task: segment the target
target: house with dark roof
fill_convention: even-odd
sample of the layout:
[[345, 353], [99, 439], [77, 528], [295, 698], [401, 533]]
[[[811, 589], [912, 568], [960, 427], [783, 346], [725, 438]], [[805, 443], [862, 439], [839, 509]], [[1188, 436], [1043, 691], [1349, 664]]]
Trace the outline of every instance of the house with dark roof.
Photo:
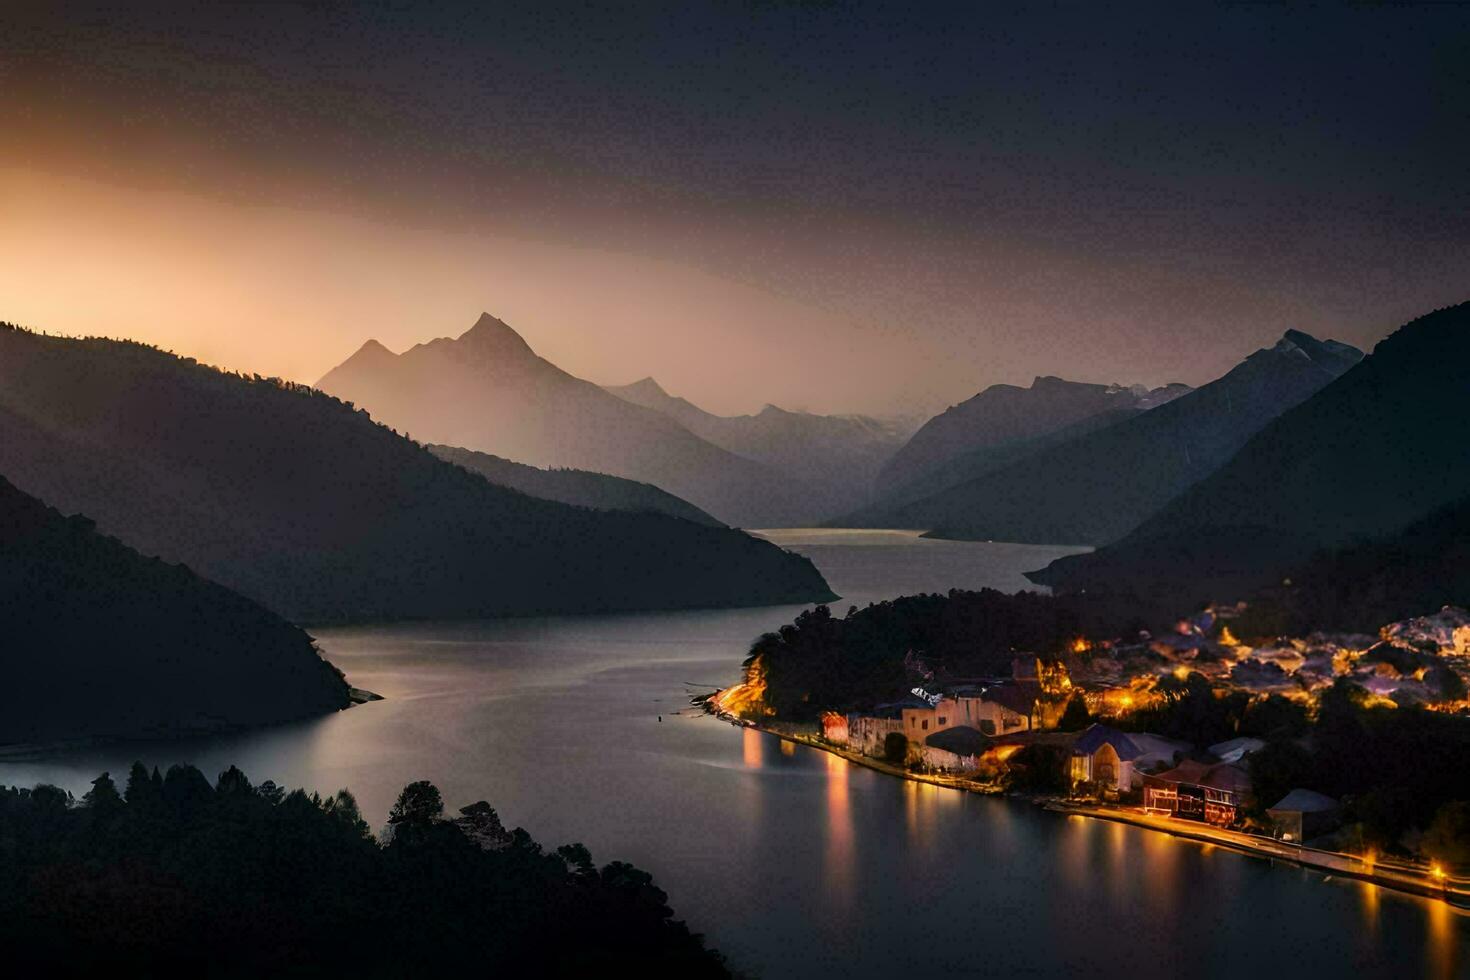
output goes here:
[[982, 732], [970, 726], [960, 725], [950, 727], [929, 736], [925, 739], [921, 755], [922, 761], [937, 769], [961, 772], [979, 769], [980, 758], [993, 744], [993, 740]]
[[1134, 762], [1143, 754], [1143, 750], [1124, 732], [1099, 724], [1093, 724], [1073, 741], [1069, 778], [1074, 787], [1083, 783], [1092, 783], [1103, 793], [1125, 793], [1131, 791], [1135, 784]]
[[1266, 811], [1273, 824], [1273, 835], [1284, 841], [1295, 843], [1333, 831], [1339, 823], [1340, 807], [1337, 800], [1311, 790], [1299, 788], [1292, 791]]

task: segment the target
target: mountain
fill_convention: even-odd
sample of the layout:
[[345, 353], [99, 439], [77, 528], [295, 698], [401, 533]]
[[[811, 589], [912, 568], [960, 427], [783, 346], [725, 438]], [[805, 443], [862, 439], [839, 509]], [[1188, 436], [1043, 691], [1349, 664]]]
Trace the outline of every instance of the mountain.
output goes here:
[[94, 737], [137, 737], [223, 729], [297, 719], [348, 707], [350, 690], [340, 674], [320, 657], [309, 635], [251, 601], [184, 568], [145, 556], [96, 531], [90, 519], [64, 516], [0, 478], [0, 659], [5, 679], [0, 686], [0, 744], [33, 743]]
[[792, 478], [808, 488], [811, 503], [805, 523], [862, 505], [869, 496], [869, 487], [882, 465], [901, 444], [906, 431], [900, 424], [860, 415], [823, 415], [790, 411], [768, 404], [756, 415], [720, 416], [705, 411], [683, 398], [669, 395], [651, 376], [633, 384], [605, 389], [622, 399], [664, 413], [704, 440], [743, 457], [758, 461]]
[[832, 595], [811, 562], [744, 534], [654, 514], [599, 512], [526, 496], [447, 463], [335, 398], [304, 386], [232, 375], [142, 345], [118, 341], [48, 337], [11, 328], [0, 330], [0, 470], [22, 489], [67, 511], [87, 513], [101, 529], [143, 552], [182, 563], [298, 622], [414, 618], [450, 618], [802, 602]]
[[480, 475], [495, 484], [517, 490], [531, 496], [592, 509], [664, 514], [710, 526], [723, 527], [721, 523], [698, 508], [651, 485], [604, 474], [572, 469], [541, 469], [487, 454], [450, 446], [428, 445], [428, 449], [437, 457]]
[[1179, 384], [1149, 391], [1141, 386], [1102, 385], [1073, 382], [1054, 377], [1037, 377], [1028, 389], [1005, 384], [996, 384], [927, 421], [882, 468], [874, 485], [879, 495], [887, 497], [903, 493], [906, 487], [926, 479], [930, 472], [961, 456], [1022, 444], [1100, 414], [1161, 404], [1189, 389]]
[[1396, 534], [1413, 522], [1470, 494], [1470, 427], [1470, 306], [1467, 302], [1414, 320], [1377, 345], [1373, 353], [1311, 398], [1287, 412], [1257, 433], [1226, 465], [1182, 494], [1120, 541], [1091, 554], [1061, 560], [1030, 577], [1064, 589], [1175, 590], [1200, 598], [1237, 596], [1280, 579], [1319, 551], [1344, 548]]
[[1382, 624], [1431, 613], [1446, 606], [1470, 607], [1470, 497], [1464, 497], [1387, 536], [1315, 556], [1291, 568], [1283, 582], [1253, 596], [1247, 615], [1262, 619], [1274, 617], [1267, 628], [1250, 624], [1256, 634], [1291, 635], [1319, 629], [1374, 634]]
[[396, 355], [372, 340], [318, 382], [319, 389], [368, 408], [378, 420], [426, 441], [484, 452], [537, 466], [585, 469], [654, 484], [729, 523], [745, 526], [786, 526], [799, 520], [810, 508], [803, 490], [786, 475], [709, 443], [661, 412], [629, 403], [539, 357], [507, 324], [484, 313], [473, 327], [457, 339], [439, 338]]
[[1025, 454], [1012, 463], [931, 496], [903, 504], [877, 516], [887, 526], [928, 528], [933, 536], [1036, 543], [1103, 544], [1123, 536], [1187, 488], [1225, 463], [1248, 439], [1279, 414], [1310, 397], [1362, 358], [1357, 349], [1291, 330], [1272, 347], [1256, 351], [1221, 378], [1153, 409], [1120, 409], [1092, 417], [1081, 424], [1112, 418], [1113, 422]]
[[1038, 436], [1018, 439], [981, 449], [962, 453], [933, 466], [911, 481], [904, 482], [866, 506], [826, 521], [823, 526], [838, 527], [907, 528], [929, 530], [934, 526], [932, 517], [906, 506], [1007, 467], [1049, 448], [1113, 425], [1146, 411], [1135, 404], [1098, 413]]

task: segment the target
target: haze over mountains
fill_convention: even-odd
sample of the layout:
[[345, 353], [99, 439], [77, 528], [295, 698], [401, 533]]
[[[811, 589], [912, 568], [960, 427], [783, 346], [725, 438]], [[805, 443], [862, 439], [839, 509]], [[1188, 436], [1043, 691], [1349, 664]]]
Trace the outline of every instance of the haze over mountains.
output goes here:
[[[1418, 553], [1432, 558], [1435, 548], [1423, 544], [1433, 529], [1455, 528], [1464, 511], [1451, 509], [1470, 495], [1470, 373], [1470, 304], [1459, 304], [1414, 320], [1377, 345], [1373, 353], [1313, 396], [1262, 428], [1221, 468], [1181, 494], [1122, 539], [1094, 553], [1063, 559], [1031, 577], [1065, 589], [1132, 591], [1163, 589], [1216, 597], [1236, 595], [1279, 582], [1323, 550], [1351, 548], [1362, 554]], [[1408, 527], [1416, 521], [1429, 521], [1416, 530]]]
[[[86, 513], [104, 531], [145, 553], [182, 563], [296, 621], [446, 618], [798, 602], [830, 598], [831, 592], [810, 562], [739, 532], [660, 515], [592, 511], [507, 490], [441, 459], [341, 402], [312, 389], [231, 375], [138, 344], [109, 340], [52, 338], [9, 327], [0, 330], [0, 471], [22, 489], [68, 512]], [[597, 397], [624, 404], [594, 387]]]
[[257, 604], [184, 568], [147, 557], [96, 531], [90, 519], [64, 516], [0, 477], [0, 646], [3, 650], [4, 680], [0, 685], [0, 744], [35, 743], [85, 737], [136, 737], [206, 731], [291, 720], [340, 709], [349, 705], [349, 687], [340, 674], [320, 657], [309, 635]]
[[[1280, 413], [1307, 399], [1362, 358], [1357, 349], [1290, 330], [1271, 348], [1256, 351], [1218, 380], [1153, 406], [1143, 397], [1123, 407], [1097, 413], [1081, 423], [1029, 443], [1008, 446], [1012, 458], [993, 462], [986, 473], [920, 499], [870, 508], [853, 519], [865, 525], [929, 529], [934, 536], [1034, 543], [1101, 544], [1121, 537], [1190, 485], [1224, 464], [1247, 440]], [[1093, 395], [1092, 405], [1123, 394]], [[1067, 406], [1089, 403], [1075, 396]]]
[[1081, 383], [1048, 376], [1036, 378], [1028, 389], [1006, 384], [996, 384], [927, 421], [883, 467], [875, 483], [878, 493], [890, 496], [914, 484], [925, 486], [931, 471], [973, 454], [1016, 446], [1106, 413], [1148, 408], [1188, 391], [1187, 385], [1171, 385], [1151, 391], [1143, 387]]
[[768, 404], [756, 415], [721, 416], [705, 411], [684, 398], [670, 395], [650, 376], [627, 386], [608, 386], [606, 390], [627, 401], [661, 412], [703, 439], [740, 456], [760, 462], [796, 481], [809, 495], [808, 522], [862, 505], [871, 495], [870, 486], [882, 466], [902, 444], [910, 429], [900, 422], [859, 415], [822, 415], [790, 411]]
[[438, 338], [396, 355], [372, 340], [318, 382], [319, 389], [365, 407], [379, 420], [424, 441], [470, 449], [537, 466], [583, 469], [650, 483], [697, 506], [723, 522], [743, 526], [785, 526], [813, 519], [809, 491], [771, 468], [710, 443], [661, 412], [630, 403], [564, 371], [534, 353], [513, 328], [484, 313], [472, 328], [456, 339]]
[[596, 510], [628, 511], [638, 513], [659, 513], [710, 526], [723, 527], [722, 523], [687, 502], [652, 485], [599, 473], [572, 469], [541, 469], [488, 454], [451, 446], [429, 445], [428, 449], [437, 457], [480, 475], [492, 483], [513, 489], [532, 496]]

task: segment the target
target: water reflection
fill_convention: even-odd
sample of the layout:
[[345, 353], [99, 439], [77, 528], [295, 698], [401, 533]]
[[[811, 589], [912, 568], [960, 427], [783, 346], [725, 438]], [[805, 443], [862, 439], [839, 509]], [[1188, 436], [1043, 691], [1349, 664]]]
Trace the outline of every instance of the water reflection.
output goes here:
[[763, 764], [763, 742], [764, 736], [759, 731], [745, 727], [742, 731], [742, 749], [744, 765], [750, 769], [761, 769]]
[[1459, 949], [1457, 939], [1457, 930], [1459, 915], [1442, 900], [1430, 900], [1425, 903], [1427, 907], [1428, 942], [1427, 957], [1428, 975], [1435, 980], [1450, 980], [1458, 975]]
[[1363, 927], [1367, 936], [1377, 937], [1379, 924], [1378, 920], [1380, 899], [1378, 886], [1370, 882], [1359, 882], [1358, 887], [1361, 908], [1363, 912]]
[[1139, 835], [1141, 855], [1139, 862], [1147, 870], [1143, 877], [1143, 887], [1142, 891], [1146, 906], [1153, 914], [1161, 916], [1172, 915], [1177, 909], [1180, 899], [1179, 884], [1181, 873], [1182, 846], [1177, 840], [1161, 834], [1150, 833]]
[[[776, 980], [826, 974], [848, 978], [975, 974], [1035, 978], [1126, 974], [1131, 980], [1253, 976], [1275, 972], [1372, 980], [1453, 976], [1466, 969], [1462, 950], [1470, 922], [1439, 904], [1292, 870], [1129, 827], [1060, 816], [1014, 800], [988, 799], [881, 775], [828, 755], [702, 717], [655, 719], [655, 706], [686, 697], [685, 681], [733, 682], [753, 637], [796, 616], [791, 607], [466, 624], [417, 623], [393, 627], [317, 631], [326, 652], [357, 683], [390, 698], [315, 722], [220, 739], [104, 748], [0, 764], [0, 783], [56, 782], [80, 795], [104, 768], [119, 776], [135, 757], [150, 765], [194, 761], [211, 777], [235, 762], [252, 777], [327, 792], [350, 786], [377, 828], [405, 783], [431, 778], [452, 807], [486, 798], [508, 822], [549, 843], [582, 840], [598, 861], [626, 860], [652, 871], [678, 914], [729, 956], [738, 970]], [[998, 585], [1050, 560], [1033, 552], [1008, 558], [1002, 578], [981, 567], [996, 549], [955, 543], [951, 549], [916, 545], [892, 567], [896, 547], [853, 547], [840, 564], [820, 564], [835, 589], [857, 606], [905, 591]]]
[[825, 877], [832, 890], [835, 902], [845, 908], [850, 906], [854, 896], [855, 864], [852, 815], [850, 810], [849, 781], [851, 763], [830, 753], [822, 753], [826, 761], [827, 844], [826, 852]]

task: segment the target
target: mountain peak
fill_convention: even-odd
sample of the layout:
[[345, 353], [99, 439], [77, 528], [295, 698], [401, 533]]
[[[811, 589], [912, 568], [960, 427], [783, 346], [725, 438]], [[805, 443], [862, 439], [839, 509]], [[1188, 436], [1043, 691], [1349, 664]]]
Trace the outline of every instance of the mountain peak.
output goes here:
[[1362, 352], [1356, 348], [1333, 340], [1320, 340], [1303, 331], [1289, 328], [1271, 350], [1281, 353], [1299, 352], [1314, 363], [1336, 370], [1350, 366], [1362, 358]]
[[389, 364], [396, 360], [397, 355], [375, 339], [369, 339], [352, 355], [317, 382], [318, 388], [329, 382], [331, 378], [339, 372], [345, 370], [370, 371]]
[[493, 353], [534, 355], [534, 353], [527, 343], [516, 331], [503, 321], [483, 311], [479, 318], [472, 327], [458, 338], [459, 343], [471, 345], [478, 349]]
[[637, 381], [624, 386], [622, 390], [632, 394], [656, 395], [665, 398], [670, 397], [665, 389], [651, 376], [647, 376]]

